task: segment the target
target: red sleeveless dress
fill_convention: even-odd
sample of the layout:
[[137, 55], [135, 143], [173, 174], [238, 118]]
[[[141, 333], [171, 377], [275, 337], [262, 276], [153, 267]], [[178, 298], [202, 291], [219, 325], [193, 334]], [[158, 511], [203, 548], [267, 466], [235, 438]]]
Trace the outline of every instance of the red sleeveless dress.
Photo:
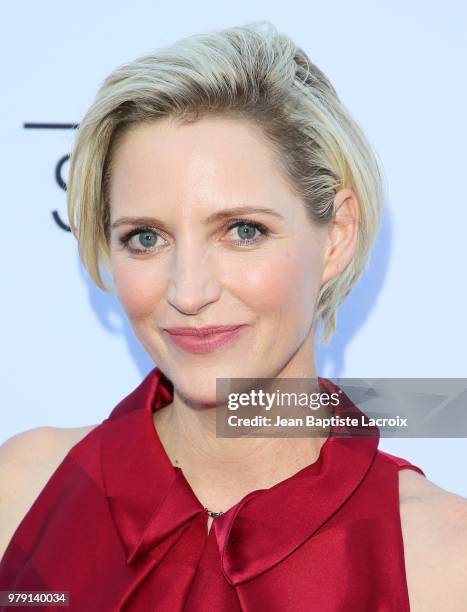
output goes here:
[[[321, 448], [318, 460], [270, 488], [253, 491], [225, 513], [215, 518], [207, 534], [207, 514], [179, 468], [173, 466], [154, 428], [152, 412], [170, 403], [174, 387], [157, 367], [101, 423], [67, 453], [16, 530], [0, 563], [0, 590], [69, 591], [69, 611], [130, 612], [236, 612], [240, 611], [297, 612], [409, 612], [409, 606], [399, 508], [398, 470], [408, 468], [426, 474], [408, 461], [378, 450], [379, 432], [365, 438], [329, 436]], [[319, 378], [320, 387], [331, 393], [338, 388], [331, 380]], [[344, 393], [345, 409], [362, 414]]]

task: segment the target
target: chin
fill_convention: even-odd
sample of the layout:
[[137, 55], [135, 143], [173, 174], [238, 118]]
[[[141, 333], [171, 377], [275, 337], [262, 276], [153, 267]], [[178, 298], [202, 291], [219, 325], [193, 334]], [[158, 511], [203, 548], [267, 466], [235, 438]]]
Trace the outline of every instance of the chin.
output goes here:
[[[204, 364], [197, 367], [196, 365], [170, 369], [174, 376], [168, 376], [173, 383], [179, 394], [191, 403], [211, 405], [226, 403], [230, 392], [249, 392], [251, 385], [250, 379], [265, 378], [272, 377], [269, 367], [267, 372], [260, 368], [245, 363], [236, 367], [229, 365], [223, 366], [218, 364], [211, 367]], [[233, 390], [228, 379], [248, 379], [241, 385], [237, 381]], [[227, 379], [222, 383], [216, 379]]]
[[207, 408], [214, 407], [218, 404], [222, 403], [223, 399], [227, 400], [227, 397], [223, 398], [222, 396], [217, 397], [216, 390], [216, 384], [212, 385], [194, 385], [190, 386], [185, 384], [178, 387], [177, 391], [184, 401], [196, 408], [201, 408], [205, 407]]

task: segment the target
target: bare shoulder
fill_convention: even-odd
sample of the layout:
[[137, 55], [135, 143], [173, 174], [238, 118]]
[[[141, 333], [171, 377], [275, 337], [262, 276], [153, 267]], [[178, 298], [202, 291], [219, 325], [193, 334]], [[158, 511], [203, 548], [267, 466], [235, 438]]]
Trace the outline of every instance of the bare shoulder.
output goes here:
[[38, 496], [51, 476], [73, 446], [91, 431], [96, 425], [74, 428], [38, 427], [16, 434], [0, 445], [0, 558], [19, 524]]
[[467, 499], [443, 489], [412, 469], [401, 469], [399, 475], [400, 510], [409, 598], [412, 612], [434, 612], [441, 609], [445, 612], [462, 612], [466, 610], [467, 594]]

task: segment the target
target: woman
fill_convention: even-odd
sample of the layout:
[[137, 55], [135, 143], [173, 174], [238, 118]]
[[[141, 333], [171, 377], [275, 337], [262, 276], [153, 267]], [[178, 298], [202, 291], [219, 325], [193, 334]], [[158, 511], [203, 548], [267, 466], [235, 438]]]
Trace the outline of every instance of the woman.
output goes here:
[[[45, 428], [15, 436], [2, 447], [4, 554], [0, 568], [0, 590], [68, 590], [71, 610], [364, 610], [385, 611], [467, 610], [467, 501], [432, 484], [417, 465], [378, 450], [378, 434], [363, 438], [334, 436], [238, 438], [216, 437], [216, 414], [228, 399], [216, 393], [216, 378], [316, 379], [314, 336], [319, 322], [326, 342], [335, 330], [336, 311], [363, 271], [379, 224], [382, 196], [379, 168], [367, 140], [342, 105], [327, 78], [292, 41], [266, 22], [190, 37], [118, 68], [106, 79], [80, 125], [72, 155], [68, 187], [69, 221], [83, 262], [96, 284], [107, 291], [99, 266], [101, 261], [111, 274], [115, 290], [138, 338], [157, 365], [135, 390], [122, 400], [101, 424], [69, 432]], [[342, 410], [362, 414], [344, 394]], [[339, 390], [328, 380], [319, 378], [321, 390]]]

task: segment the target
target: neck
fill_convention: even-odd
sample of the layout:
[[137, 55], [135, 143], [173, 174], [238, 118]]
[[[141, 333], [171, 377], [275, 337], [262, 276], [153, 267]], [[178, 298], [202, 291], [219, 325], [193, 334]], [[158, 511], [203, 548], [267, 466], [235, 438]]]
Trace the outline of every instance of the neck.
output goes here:
[[[172, 464], [181, 468], [185, 477], [202, 504], [213, 511], [224, 512], [251, 491], [271, 487], [294, 474], [317, 460], [321, 448], [326, 440], [328, 432], [324, 432], [323, 437], [284, 437], [254, 438], [250, 437], [228, 438], [216, 437], [216, 408], [196, 409], [187, 405], [174, 389], [173, 402], [154, 414], [153, 419], [159, 437]], [[294, 372], [283, 372], [275, 378], [317, 378], [313, 363], [306, 368], [296, 368]]]

